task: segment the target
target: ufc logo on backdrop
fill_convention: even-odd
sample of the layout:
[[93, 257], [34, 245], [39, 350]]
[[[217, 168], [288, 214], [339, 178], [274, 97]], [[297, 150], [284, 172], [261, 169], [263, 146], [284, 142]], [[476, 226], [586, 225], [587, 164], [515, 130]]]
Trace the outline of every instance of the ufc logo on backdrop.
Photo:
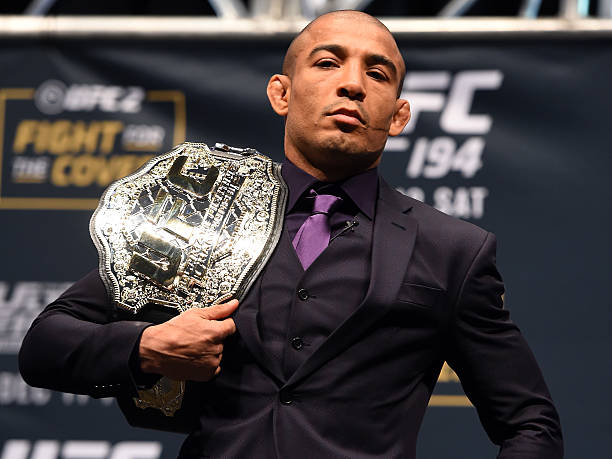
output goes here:
[[0, 459], [129, 459], [158, 459], [162, 451], [162, 446], [160, 442], [137, 441], [124, 441], [113, 444], [107, 441], [79, 440], [60, 441], [56, 440], [36, 440], [10, 439], [5, 442], [0, 455]]
[[[444, 179], [450, 175], [457, 175], [462, 179], [473, 179], [484, 164], [483, 155], [486, 145], [486, 135], [490, 132], [494, 118], [488, 113], [474, 113], [475, 99], [484, 91], [500, 90], [504, 75], [498, 70], [466, 70], [453, 74], [448, 71], [417, 71], [407, 73], [401, 98], [410, 101], [412, 118], [400, 136], [388, 139], [386, 151], [408, 152], [409, 159], [405, 167], [405, 176], [409, 179], [422, 178], [432, 180]], [[445, 213], [462, 218], [481, 218], [484, 214], [484, 202], [489, 193], [487, 187], [470, 185], [452, 189], [447, 186], [437, 187], [428, 199], [432, 205]], [[426, 190], [407, 181], [408, 186], [398, 187], [399, 191], [421, 201], [427, 201]], [[419, 127], [425, 114], [431, 119], [432, 113], [437, 119], [437, 127], [428, 126], [428, 132], [432, 137], [419, 134], [423, 129]], [[415, 133], [414, 138], [409, 137]]]
[[471, 110], [476, 92], [483, 90], [495, 90], [500, 88], [504, 75], [498, 70], [473, 70], [459, 72], [453, 76], [448, 71], [426, 72], [409, 72], [405, 79], [402, 97], [410, 102], [412, 118], [404, 130], [404, 134], [412, 133], [417, 125], [421, 112], [440, 112], [440, 129], [449, 134], [485, 134], [489, 132], [492, 122], [491, 116], [487, 114], [472, 114]]
[[17, 354], [22, 340], [31, 323], [44, 307], [59, 296], [71, 284], [67, 282], [34, 282], [24, 281], [12, 283], [0, 281], [0, 354]]

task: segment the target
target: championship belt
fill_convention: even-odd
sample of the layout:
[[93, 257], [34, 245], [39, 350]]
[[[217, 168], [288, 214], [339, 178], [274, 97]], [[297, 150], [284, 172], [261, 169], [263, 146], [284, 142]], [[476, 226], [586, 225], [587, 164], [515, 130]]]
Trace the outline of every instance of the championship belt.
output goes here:
[[[280, 175], [280, 165], [253, 149], [239, 149], [217, 143], [213, 149], [202, 143], [183, 143], [167, 153], [152, 159], [136, 172], [111, 184], [104, 193], [90, 223], [90, 232], [99, 254], [99, 272], [109, 295], [118, 307], [137, 314], [153, 304], [181, 313], [193, 307], [207, 307], [234, 298], [241, 300], [269, 258], [280, 237], [287, 194], [287, 189]], [[156, 408], [171, 417], [181, 405], [186, 383], [163, 377], [151, 389], [139, 390], [134, 402], [140, 408]]]

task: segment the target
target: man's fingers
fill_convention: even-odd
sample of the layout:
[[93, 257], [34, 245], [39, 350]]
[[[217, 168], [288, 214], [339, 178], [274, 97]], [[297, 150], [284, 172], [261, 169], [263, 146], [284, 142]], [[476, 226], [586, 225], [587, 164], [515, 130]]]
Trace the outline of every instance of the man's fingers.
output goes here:
[[201, 317], [205, 319], [212, 320], [223, 319], [227, 317], [235, 311], [239, 304], [238, 300], [234, 299], [226, 303], [223, 303], [201, 309]]
[[234, 320], [230, 318], [224, 320], [216, 322], [215, 327], [217, 328], [218, 338], [223, 340], [236, 332], [236, 326]]
[[222, 354], [223, 350], [223, 344], [219, 343], [221, 344], [214, 345], [214, 346], [210, 348], [211, 353], [212, 353], [217, 356], [219, 356]]

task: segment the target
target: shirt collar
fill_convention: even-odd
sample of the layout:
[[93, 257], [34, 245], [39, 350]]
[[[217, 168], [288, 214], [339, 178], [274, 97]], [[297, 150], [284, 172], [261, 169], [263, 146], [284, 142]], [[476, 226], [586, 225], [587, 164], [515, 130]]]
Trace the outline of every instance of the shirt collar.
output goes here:
[[[372, 219], [374, 215], [378, 189], [378, 175], [377, 168], [372, 168], [344, 180], [334, 183], [338, 186], [347, 194], [363, 214]], [[304, 192], [312, 188], [319, 180], [299, 168], [285, 158], [281, 171], [282, 176], [289, 188], [289, 195], [287, 205], [287, 212], [291, 211]]]

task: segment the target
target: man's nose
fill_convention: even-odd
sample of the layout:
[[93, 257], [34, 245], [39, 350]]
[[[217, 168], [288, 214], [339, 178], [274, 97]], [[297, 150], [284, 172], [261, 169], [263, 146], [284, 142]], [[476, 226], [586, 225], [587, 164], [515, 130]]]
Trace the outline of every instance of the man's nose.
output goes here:
[[361, 69], [353, 65], [348, 65], [344, 67], [338, 86], [337, 91], [338, 96], [356, 100], [363, 101], [365, 97], [365, 88], [361, 71]]

